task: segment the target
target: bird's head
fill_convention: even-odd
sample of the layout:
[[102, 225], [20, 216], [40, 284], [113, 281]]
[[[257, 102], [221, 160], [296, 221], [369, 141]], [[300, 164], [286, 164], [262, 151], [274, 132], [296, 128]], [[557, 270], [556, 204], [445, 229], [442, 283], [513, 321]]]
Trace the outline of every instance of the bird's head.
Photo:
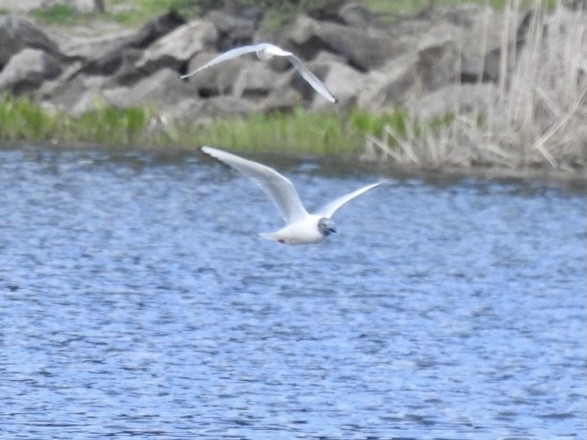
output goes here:
[[335, 224], [333, 220], [329, 218], [321, 218], [318, 222], [318, 229], [320, 233], [324, 236], [328, 236], [332, 233], [336, 233], [336, 231]]
[[272, 59], [275, 55], [275, 53], [271, 50], [270, 49], [265, 47], [256, 51], [257, 56], [260, 60], [265, 61]]

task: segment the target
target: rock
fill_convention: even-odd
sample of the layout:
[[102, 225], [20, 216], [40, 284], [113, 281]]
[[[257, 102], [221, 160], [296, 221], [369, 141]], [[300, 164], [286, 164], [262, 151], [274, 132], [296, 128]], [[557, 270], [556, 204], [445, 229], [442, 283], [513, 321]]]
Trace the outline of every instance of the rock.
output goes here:
[[179, 72], [180, 69], [184, 68], [191, 58], [198, 54], [211, 48], [216, 40], [217, 36], [216, 30], [212, 24], [208, 22], [200, 20], [194, 20], [176, 29], [156, 42], [145, 50], [141, 58], [135, 65], [136, 69], [146, 74], [148, 74], [162, 67], [168, 67], [174, 69]]
[[170, 10], [170, 11], [149, 21], [140, 28], [138, 32], [129, 38], [128, 43], [131, 47], [144, 49], [160, 38], [168, 34], [179, 27], [186, 24], [186, 20], [175, 10]]
[[[365, 86], [366, 76], [367, 75], [349, 66], [338, 59], [325, 59], [325, 56], [319, 56], [316, 60], [308, 65], [311, 70], [317, 72], [326, 72], [320, 75], [320, 76], [326, 86], [337, 99], [337, 105], [343, 108], [355, 103], [361, 91]], [[316, 109], [328, 109], [332, 107], [331, 103], [307, 85], [311, 94], [312, 107]]]
[[419, 43], [417, 48], [418, 60], [416, 68], [419, 78], [423, 85], [424, 90], [429, 91], [434, 90], [451, 82], [459, 76], [460, 58], [460, 54], [457, 41], [461, 41], [461, 30], [453, 25], [443, 23], [433, 28], [420, 38]]
[[162, 116], [167, 119], [190, 122], [197, 120], [204, 120], [209, 118], [243, 116], [259, 109], [245, 99], [237, 98], [233, 96], [217, 96], [207, 99], [183, 99], [177, 102], [175, 106], [166, 108], [162, 113]]
[[0, 17], [0, 71], [12, 56], [25, 48], [39, 49], [55, 57], [61, 57], [59, 48], [53, 39], [32, 21], [22, 17], [8, 15]]
[[[465, 82], [492, 81], [497, 81], [499, 73], [499, 65], [503, 34], [505, 30], [505, 21], [502, 13], [487, 7], [454, 8], [450, 13], [450, 17], [453, 22], [462, 24], [461, 80]], [[509, 43], [513, 43], [515, 39], [515, 32], [511, 32], [508, 36]]]
[[568, 8], [575, 11], [579, 11], [583, 12], [587, 10], [587, 0], [564, 0], [563, 3]]
[[[301, 76], [297, 70], [293, 68], [277, 76], [278, 80], [272, 85], [272, 90], [269, 94], [268, 101], [272, 109], [286, 109], [295, 105], [308, 107], [314, 98], [317, 92]], [[318, 78], [323, 78], [329, 66], [320, 63], [311, 67], [311, 69]]]
[[347, 25], [363, 29], [374, 25], [376, 20], [374, 15], [371, 11], [360, 4], [353, 2], [345, 2], [338, 10], [338, 16], [342, 22]]
[[197, 92], [190, 88], [188, 84], [179, 78], [176, 71], [168, 68], [163, 68], [151, 75], [142, 79], [134, 85], [127, 87], [124, 86], [111, 88], [106, 87], [102, 90], [101, 94], [106, 102], [117, 107], [149, 106], [159, 110], [176, 105], [179, 100], [187, 98], [198, 99]]
[[431, 29], [424, 35], [420, 36], [417, 48], [389, 61], [381, 68], [370, 72], [366, 79], [367, 86], [362, 92], [357, 103], [363, 108], [383, 109], [390, 106], [398, 106], [403, 104], [408, 98], [420, 96], [450, 83], [459, 76], [459, 70], [460, 56], [457, 42], [460, 38], [460, 29], [449, 24], [441, 24]]
[[8, 11], [15, 11], [21, 13], [27, 12], [41, 7], [45, 4], [47, 0], [2, 0], [2, 8]]
[[476, 84], [450, 84], [421, 97], [412, 99], [406, 103], [407, 110], [414, 116], [420, 119], [425, 120], [443, 116], [447, 114], [468, 113], [484, 116], [486, 109], [491, 108], [491, 103], [498, 98], [498, 93], [496, 85], [491, 83], [480, 83]]
[[83, 73], [97, 75], [111, 75], [117, 72], [121, 67], [125, 58], [128, 58], [127, 51], [135, 49], [145, 49], [154, 42], [171, 32], [179, 26], [185, 24], [185, 20], [176, 11], [172, 11], [149, 21], [136, 32], [129, 35], [118, 35], [111, 39], [105, 41], [100, 39], [88, 42], [84, 44], [77, 43], [75, 52], [70, 48], [67, 52], [73, 56], [76, 51], [79, 58], [84, 59]]
[[248, 44], [252, 41], [253, 36], [256, 30], [258, 20], [256, 16], [251, 17], [229, 14], [224, 11], [217, 10], [213, 10], [206, 15], [205, 19], [210, 21], [215, 27], [218, 33], [218, 41], [216, 47], [217, 51], [224, 51], [237, 46]]
[[27, 48], [13, 55], [0, 73], [0, 91], [8, 91], [15, 95], [18, 95], [35, 90], [46, 80], [52, 79], [56, 77], [60, 74], [61, 68], [60, 64], [56, 58], [43, 50]]
[[69, 0], [64, 3], [68, 4], [77, 11], [81, 13], [88, 13], [95, 12], [96, 5], [94, 0]]
[[62, 53], [68, 60], [78, 61], [86, 63], [91, 62], [105, 56], [110, 52], [116, 52], [125, 46], [134, 31], [113, 29], [105, 31], [101, 34], [90, 33], [90, 35], [74, 35], [60, 29], [61, 30], [53, 30], [52, 33], [58, 43]]
[[[226, 95], [232, 93], [235, 82], [241, 71], [257, 63], [252, 57], [240, 57], [223, 62], [221, 66], [206, 69], [187, 79], [191, 87], [195, 88], [201, 97], [208, 97], [222, 95]], [[218, 55], [218, 53], [202, 52], [191, 59], [184, 73], [190, 72], [205, 64]]]
[[43, 101], [47, 101], [58, 95], [63, 95], [63, 91], [68, 87], [68, 84], [75, 80], [78, 73], [81, 67], [81, 62], [77, 61], [62, 69], [60, 74], [55, 78], [44, 82], [35, 92], [33, 96], [36, 100]]
[[320, 22], [305, 16], [300, 16], [285, 34], [286, 43], [295, 48], [295, 52], [306, 60], [312, 59], [321, 51], [329, 51], [345, 58], [351, 66], [363, 71], [367, 71], [381, 66], [388, 60], [402, 53], [405, 49], [405, 44], [401, 41], [392, 38], [389, 34], [373, 28], [357, 29], [331, 22]]
[[76, 75], [70, 80], [55, 81], [51, 88], [46, 84], [42, 91], [45, 101], [49, 101], [52, 105], [76, 116], [93, 109], [98, 105], [106, 104], [122, 108], [137, 106], [148, 106], [159, 111], [175, 106], [180, 100], [189, 99], [198, 99], [197, 92], [179, 78], [176, 72], [170, 69], [162, 69], [130, 86], [114, 86], [109, 77], [93, 75]]
[[87, 13], [96, 12], [97, 1], [95, 0], [2, 0], [2, 8], [12, 11], [27, 12], [37, 9], [48, 8], [58, 5], [67, 5], [82, 13]]
[[422, 86], [418, 77], [417, 65], [419, 56], [415, 53], [407, 53], [388, 62], [385, 66], [366, 75], [366, 85], [358, 99], [358, 105], [362, 108], [375, 110], [379, 110], [396, 107], [406, 100], [409, 96], [415, 93], [420, 94], [422, 90]]
[[120, 62], [115, 72], [109, 76], [107, 83], [111, 86], [129, 86], [139, 81], [149, 75], [137, 69], [136, 65], [143, 56], [144, 51], [128, 47], [120, 52]]
[[124, 57], [124, 54], [128, 48], [126, 45], [126, 41], [116, 41], [110, 47], [98, 52], [104, 52], [94, 58], [90, 58], [83, 66], [79, 72], [92, 75], [111, 75], [116, 73], [122, 65]]
[[262, 105], [262, 109], [265, 113], [274, 112], [272, 111], [286, 112], [291, 111], [294, 107], [301, 106], [305, 104], [303, 97], [297, 90], [291, 87], [292, 79], [295, 75], [294, 71], [286, 74], [282, 81], [275, 86], [271, 93]]
[[342, 23], [342, 21], [339, 12], [340, 8], [344, 6], [349, 0], [326, 0], [310, 1], [304, 0], [300, 1], [298, 0], [297, 3], [305, 3], [307, 14], [311, 17], [322, 22], [329, 22]]
[[198, 101], [200, 105], [196, 115], [200, 115], [210, 117], [243, 116], [258, 110], [250, 101], [233, 97], [218, 96], [207, 100]]
[[233, 96], [241, 98], [256, 98], [268, 96], [274, 86], [278, 81], [280, 74], [269, 69], [268, 65], [262, 62], [257, 62], [240, 70], [234, 84], [233, 91]]
[[[101, 91], [108, 79], [107, 77], [101, 76], [94, 76], [76, 75], [74, 69], [79, 70], [79, 66], [75, 65], [71, 67], [72, 72], [68, 71], [63, 73], [56, 81], [45, 85], [38, 91], [37, 96], [44, 96], [43, 102], [62, 110], [73, 116], [78, 116], [88, 111], [92, 110], [98, 105], [104, 102]], [[71, 79], [66, 79], [68, 75]]]
[[[96, 28], [105, 30], [99, 35], [94, 27], [52, 28], [49, 35], [32, 21], [18, 17], [0, 16], [0, 89], [15, 94], [27, 93], [42, 104], [50, 104], [77, 115], [104, 103], [118, 106], [149, 105], [167, 117], [190, 120], [247, 114], [251, 112], [289, 111], [298, 106], [319, 110], [344, 109], [354, 105], [373, 111], [388, 111], [393, 108], [406, 108], [417, 117], [426, 119], [456, 111], [480, 113], [495, 96], [494, 82], [499, 79], [502, 45], [517, 49], [508, 53], [526, 54], [523, 42], [532, 36], [532, 17], [539, 17], [547, 26], [544, 43], [547, 49], [561, 44], [552, 36], [559, 32], [573, 32], [571, 25], [585, 16], [560, 7], [569, 15], [569, 24], [559, 24], [550, 12], [533, 10], [511, 22], [504, 42], [506, 21], [502, 13], [484, 7], [464, 5], [450, 8], [437, 8], [388, 26], [376, 22], [373, 16], [356, 1], [326, 9], [320, 9], [317, 16], [300, 16], [284, 30], [258, 24], [264, 12], [236, 1], [225, 0], [223, 10], [209, 12], [203, 20], [186, 21], [181, 15], [171, 12], [150, 21], [137, 31], [121, 31], [120, 27], [102, 23]], [[260, 62], [253, 55], [236, 58], [201, 72], [183, 82], [178, 76], [203, 65], [222, 50], [251, 41], [269, 41], [294, 52], [326, 85], [340, 101], [335, 107], [317, 93], [283, 57], [276, 57], [268, 62]], [[569, 85], [583, 80], [587, 71], [581, 57], [573, 52], [578, 64], [569, 77]], [[510, 67], [516, 68], [516, 60], [512, 58]], [[568, 44], [567, 50], [580, 51]], [[509, 81], [503, 81], [500, 86], [507, 87]], [[577, 46], [582, 35], [577, 34]]]

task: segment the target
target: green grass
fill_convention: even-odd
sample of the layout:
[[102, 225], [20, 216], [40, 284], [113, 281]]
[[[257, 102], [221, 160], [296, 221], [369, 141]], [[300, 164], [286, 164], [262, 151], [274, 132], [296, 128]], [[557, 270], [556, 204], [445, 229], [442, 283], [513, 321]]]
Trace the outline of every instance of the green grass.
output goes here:
[[440, 127], [452, 124], [454, 118], [450, 116], [426, 122], [417, 121], [401, 111], [392, 111], [382, 114], [377, 114], [363, 110], [355, 109], [345, 113], [328, 112], [314, 113], [298, 108], [291, 113], [253, 114], [243, 119], [221, 119], [203, 127], [174, 127], [172, 131], [168, 131], [167, 135], [176, 145], [199, 145], [208, 144], [228, 147], [243, 151], [306, 153], [321, 155], [336, 154], [340, 155], [357, 156], [364, 150], [366, 135], [377, 137], [381, 136], [385, 126], [390, 125], [400, 135], [410, 133], [419, 136], [430, 130], [435, 130]]
[[[113, 21], [129, 26], [139, 26], [151, 19], [155, 17], [163, 14], [172, 9], [174, 9], [187, 18], [191, 18], [200, 13], [204, 4], [204, 0], [113, 0], [107, 3], [105, 17]], [[126, 11], [112, 14], [111, 9], [119, 5], [131, 5], [133, 7]]]
[[37, 19], [46, 23], [52, 24], [69, 26], [78, 24], [85, 20], [90, 19], [89, 14], [81, 14], [72, 6], [65, 4], [56, 4], [46, 8], [40, 8], [32, 10], [30, 14]]
[[[224, 118], [212, 121], [204, 125], [191, 123], [161, 125], [152, 110], [148, 108], [133, 108], [121, 109], [103, 106], [77, 117], [52, 109], [45, 109], [25, 98], [13, 98], [6, 96], [0, 98], [0, 141], [51, 141], [61, 143], [88, 143], [102, 145], [158, 147], [178, 146], [192, 148], [207, 144], [231, 148], [243, 151], [309, 153], [320, 155], [337, 154], [355, 156], [363, 151], [365, 135], [380, 137], [385, 125], [391, 125], [397, 133], [422, 132], [426, 129], [433, 128], [435, 123], [421, 123], [410, 118], [406, 113], [397, 111], [378, 115], [361, 110], [353, 110], [347, 113], [311, 113], [302, 109], [295, 109], [292, 113], [252, 114], [245, 118]], [[440, 124], [450, 124], [452, 120], [448, 120]]]
[[75, 118], [64, 113], [53, 109], [45, 109], [25, 98], [14, 98], [5, 96], [0, 99], [0, 139], [7, 141], [21, 140], [54, 141], [78, 141], [109, 144], [127, 145], [147, 139], [147, 131], [151, 117], [151, 113], [149, 109], [132, 108], [128, 109], [118, 109], [110, 107], [99, 108]]
[[[101, 20], [115, 22], [131, 27], [137, 27], [142, 25], [149, 20], [165, 13], [171, 9], [174, 9], [189, 19], [202, 11], [201, 6], [204, 0], [113, 0], [106, 4], [106, 13], [80, 13], [72, 6], [65, 4], [58, 4], [47, 7], [43, 7], [32, 10], [30, 14], [37, 19], [46, 23], [55, 25], [70, 26], [84, 24], [96, 20]], [[112, 12], [112, 10], [121, 5], [129, 7], [120, 12]]]
[[[84, 24], [96, 19], [119, 23], [131, 27], [139, 26], [156, 16], [163, 14], [171, 9], [175, 9], [188, 19], [201, 15], [219, 4], [219, 0], [112, 0], [106, 3], [106, 12], [102, 14], [94, 13], [80, 13], [72, 6], [65, 4], [58, 4], [48, 7], [39, 8], [30, 12], [32, 16], [49, 24], [69, 26]], [[329, 3], [332, 0], [301, 0], [297, 2], [265, 0], [240, 0], [242, 3], [256, 5], [269, 13], [269, 21], [276, 27], [281, 26], [295, 15], [307, 12]], [[390, 15], [393, 22], [394, 16], [408, 16], [416, 13], [429, 5], [430, 0], [362, 0], [363, 5], [376, 12]], [[435, 0], [435, 6], [448, 6], [467, 3], [488, 4], [497, 9], [503, 9], [508, 0]], [[544, 4], [550, 7], [556, 4], [558, 0], [540, 0]], [[522, 6], [527, 7], [538, 0], [522, 0]], [[0, 14], [5, 12], [0, 7]], [[121, 11], [113, 12], [121, 7]]]
[[[310, 113], [304, 110], [296, 109], [291, 114], [275, 113], [269, 115], [255, 114], [251, 115], [245, 119], [227, 119], [219, 120], [201, 128], [191, 129], [193, 138], [198, 139], [199, 143], [226, 146], [237, 149], [249, 151], [284, 151], [300, 153], [305, 152], [311, 152], [316, 154], [343, 153], [351, 154], [355, 153], [360, 149], [361, 141], [359, 134], [352, 131], [345, 117], [334, 113]], [[181, 139], [177, 139], [178, 145], [183, 143]]]

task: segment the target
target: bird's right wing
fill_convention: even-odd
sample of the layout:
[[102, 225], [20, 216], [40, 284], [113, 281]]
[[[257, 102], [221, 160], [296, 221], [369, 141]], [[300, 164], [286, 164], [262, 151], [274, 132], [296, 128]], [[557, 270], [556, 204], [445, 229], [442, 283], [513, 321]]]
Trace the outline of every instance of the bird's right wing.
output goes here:
[[194, 75], [203, 70], [220, 63], [231, 59], [235, 58], [244, 54], [256, 52], [264, 47], [264, 45], [247, 45], [249, 46], [238, 47], [227, 51], [217, 56], [207, 63], [193, 71], [180, 77], [181, 79], [185, 79]]
[[323, 82], [313, 73], [309, 70], [299, 58], [293, 54], [286, 57], [299, 72], [304, 79], [319, 93], [329, 101], [333, 103], [337, 102], [336, 98], [332, 94], [327, 88]]
[[308, 214], [301, 201], [298, 194], [290, 180], [271, 168], [261, 164], [212, 147], [205, 146], [200, 149], [205, 153], [248, 176], [268, 195], [275, 205], [283, 218], [288, 224], [294, 222], [307, 216]]
[[317, 214], [323, 217], [330, 218], [335, 214], [337, 210], [347, 203], [365, 193], [381, 185], [388, 183], [389, 182], [384, 181], [365, 186], [355, 191], [340, 197], [329, 203], [320, 209]]

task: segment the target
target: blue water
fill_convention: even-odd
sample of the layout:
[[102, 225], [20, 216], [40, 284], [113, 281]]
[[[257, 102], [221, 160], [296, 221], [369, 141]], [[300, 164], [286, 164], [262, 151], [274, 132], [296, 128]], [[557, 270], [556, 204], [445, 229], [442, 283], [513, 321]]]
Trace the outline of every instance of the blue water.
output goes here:
[[[586, 194], [540, 183], [503, 184], [469, 178], [445, 184], [398, 178], [349, 204], [336, 215], [338, 233], [318, 245], [293, 247], [265, 241], [255, 234], [280, 228], [280, 218], [261, 192], [246, 179], [196, 154], [59, 150], [25, 147], [0, 151], [0, 439], [99, 438], [184, 439], [583, 439], [586, 431]], [[293, 179], [310, 208], [385, 176], [329, 169], [314, 162], [270, 162]]]

